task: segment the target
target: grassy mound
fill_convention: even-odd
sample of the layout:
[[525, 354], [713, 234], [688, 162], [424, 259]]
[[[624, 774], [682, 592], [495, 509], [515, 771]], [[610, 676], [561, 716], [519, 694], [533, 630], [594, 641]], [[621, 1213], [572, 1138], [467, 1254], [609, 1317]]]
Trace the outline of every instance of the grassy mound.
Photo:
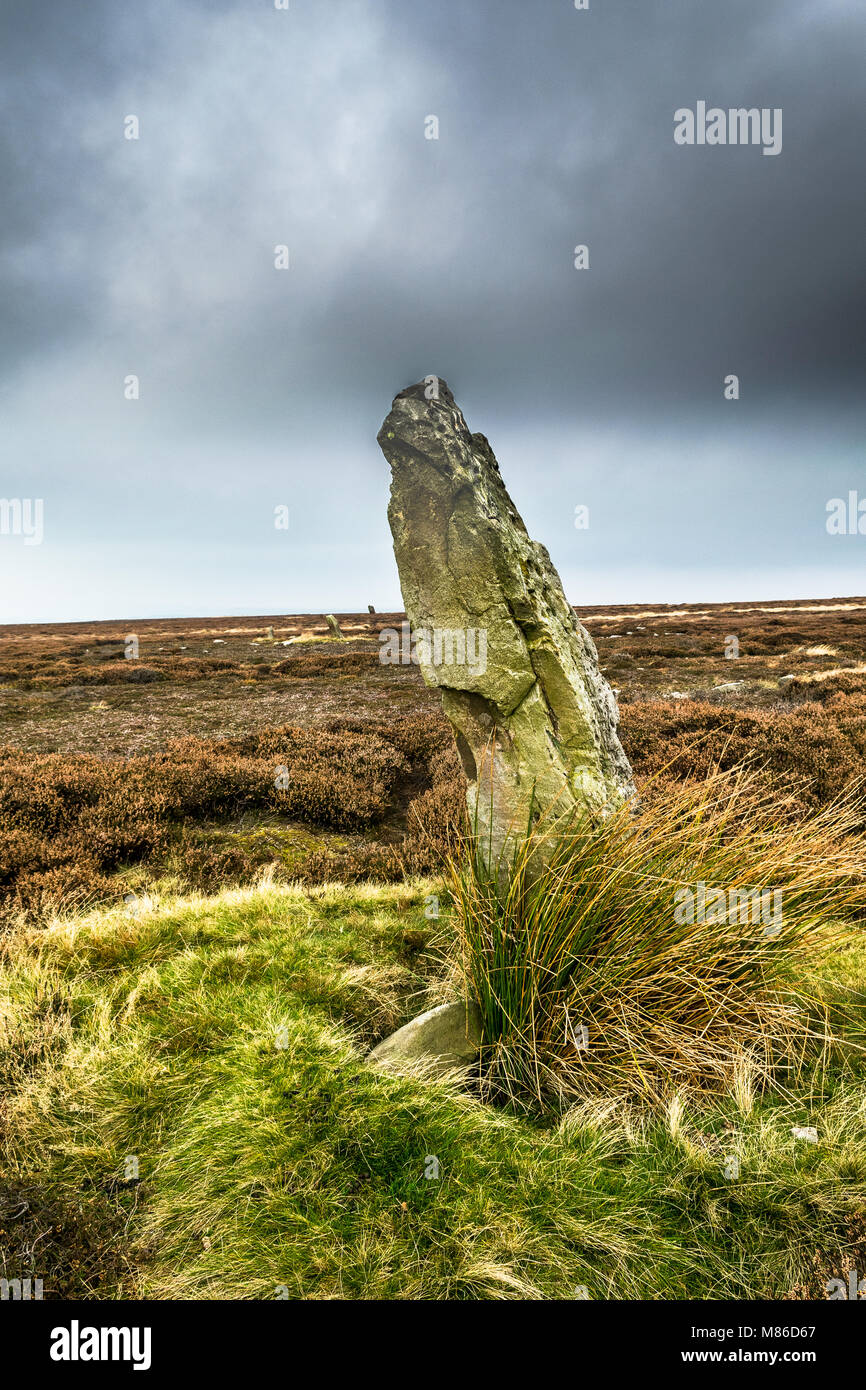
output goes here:
[[[640, 1110], [623, 1095], [589, 1098], [555, 1121], [495, 1109], [455, 1083], [383, 1075], [364, 1064], [368, 1047], [413, 1014], [448, 995], [452, 926], [442, 886], [416, 880], [408, 885], [301, 888], [270, 883], [209, 898], [157, 901], [12, 931], [4, 938], [0, 1003], [1, 1176], [0, 1276], [44, 1278], [46, 1297], [527, 1299], [531, 1298], [823, 1298], [825, 1280], [866, 1264], [866, 1106], [863, 1074], [849, 1058], [801, 1075], [797, 1092], [757, 1097], [736, 1077], [716, 1096]], [[866, 947], [851, 936], [811, 960], [811, 990], [852, 1023], [866, 990]], [[440, 895], [444, 914], [435, 922], [424, 915], [430, 894]], [[817, 1127], [817, 1144], [793, 1138], [793, 1125]]]

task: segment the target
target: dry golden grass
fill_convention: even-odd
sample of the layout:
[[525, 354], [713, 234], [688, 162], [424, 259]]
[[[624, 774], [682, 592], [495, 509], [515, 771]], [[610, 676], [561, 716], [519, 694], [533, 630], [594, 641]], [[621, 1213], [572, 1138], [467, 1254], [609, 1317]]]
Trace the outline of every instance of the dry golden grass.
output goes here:
[[829, 931], [866, 915], [866, 845], [861, 787], [795, 822], [757, 775], [714, 771], [704, 781], [671, 788], [636, 812], [626, 805], [598, 825], [582, 817], [562, 836], [539, 826], [523, 839], [512, 864], [486, 868], [474, 847], [452, 861], [450, 874], [465, 985], [481, 1009], [485, 1036], [483, 1087], [513, 1100], [568, 1101], [597, 1090], [659, 1100], [688, 1088], [763, 1087], [781, 1073], [789, 1083], [802, 1057], [826, 1041], [824, 1025], [809, 1018], [812, 1002], [797, 985], [813, 955], [827, 953]]

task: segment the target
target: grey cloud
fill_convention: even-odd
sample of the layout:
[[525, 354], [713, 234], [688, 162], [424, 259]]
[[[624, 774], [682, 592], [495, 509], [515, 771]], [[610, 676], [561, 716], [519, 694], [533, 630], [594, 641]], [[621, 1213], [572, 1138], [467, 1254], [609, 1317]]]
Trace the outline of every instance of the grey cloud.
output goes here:
[[[0, 346], [0, 387], [14, 449], [0, 491], [41, 486], [64, 539], [44, 544], [29, 591], [41, 617], [67, 611], [134, 503], [128, 591], [160, 607], [155, 536], [177, 559], [169, 596], [179, 611], [203, 601], [197, 575], [217, 535], [242, 608], [261, 602], [254, 547], [231, 529], [291, 493], [304, 541], [285, 557], [287, 586], [303, 593], [316, 555], [326, 556], [334, 606], [362, 606], [365, 572], [394, 574], [382, 504], [386, 475], [373, 438], [394, 392], [431, 371], [445, 376], [470, 418], [511, 466], [541, 535], [573, 544], [562, 522], [575, 491], [591, 484], [601, 503], [588, 551], [593, 575], [612, 575], [642, 547], [648, 565], [679, 565], [701, 598], [700, 522], [727, 477], [726, 550], [705, 560], [706, 576], [752, 564], [771, 578], [808, 562], [831, 589], [851, 559], [813, 527], [813, 508], [854, 472], [863, 424], [864, 312], [861, 58], [866, 16], [846, 0], [695, 6], [692, 0], [642, 0], [640, 7], [592, 0], [590, 11], [505, 0], [293, 2], [288, 15], [238, 0], [32, 5], [4, 4], [0, 257], [6, 312]], [[782, 107], [785, 148], [775, 160], [755, 149], [675, 147], [673, 111], [700, 98], [722, 105]], [[608, 523], [603, 500], [628, 490], [633, 516]], [[125, 403], [120, 385], [129, 371], [141, 375], [142, 400]], [[123, 115], [141, 116], [141, 141], [122, 140]], [[723, 402], [722, 377], [740, 375], [741, 401]], [[273, 246], [290, 245], [292, 270], [274, 271]], [[572, 268], [575, 244], [589, 244], [590, 271]], [[423, 118], [436, 113], [440, 140], [424, 141]], [[769, 542], [759, 520], [768, 504], [777, 515]]]

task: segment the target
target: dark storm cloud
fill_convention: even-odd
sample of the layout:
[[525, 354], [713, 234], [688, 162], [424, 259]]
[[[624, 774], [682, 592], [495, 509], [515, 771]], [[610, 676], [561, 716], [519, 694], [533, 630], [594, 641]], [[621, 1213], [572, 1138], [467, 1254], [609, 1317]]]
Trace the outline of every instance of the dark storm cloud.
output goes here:
[[[10, 446], [1, 492], [46, 495], [46, 543], [27, 573], [33, 606], [48, 617], [75, 594], [89, 612], [103, 599], [93, 566], [116, 542], [126, 556], [123, 581], [102, 611], [220, 608], [204, 582], [218, 554], [229, 607], [356, 606], [368, 573], [397, 593], [383, 512], [386, 477], [373, 437], [396, 389], [438, 371], [507, 461], [506, 476], [542, 534], [572, 545], [562, 523], [588, 490], [599, 498], [581, 563], [600, 576], [643, 556], [648, 571], [679, 564], [699, 598], [701, 564], [749, 572], [808, 563], [845, 583], [852, 556], [826, 547], [819, 512], [854, 467], [864, 364], [863, 10], [842, 0], [737, 0], [698, 7], [692, 0], [592, 1], [587, 13], [564, 1], [293, 1], [287, 14], [263, 0], [21, 4], [4, 4], [0, 251], [5, 310], [0, 355]], [[685, 148], [673, 144], [674, 111], [703, 99], [710, 105], [783, 108], [783, 152], [771, 159], [753, 147]], [[290, 556], [256, 531], [278, 501], [290, 500], [299, 527]], [[701, 508], [731, 517], [721, 558], [701, 542]], [[723, 402], [722, 378], [740, 375], [742, 400]], [[630, 517], [604, 505], [626, 488], [635, 505]], [[122, 379], [141, 375], [141, 401], [123, 401]], [[273, 246], [290, 245], [291, 271], [274, 271]], [[141, 140], [123, 141], [126, 114], [140, 116]], [[573, 269], [575, 244], [589, 245], [590, 270]], [[440, 140], [424, 140], [426, 115], [439, 117]]]
[[[555, 397], [578, 381], [588, 404], [657, 399], [694, 409], [721, 371], [737, 370], [764, 399], [774, 391], [798, 400], [803, 390], [859, 388], [864, 364], [863, 181], [857, 176], [865, 92], [855, 33], [866, 39], [866, 25], [853, 6], [723, 4], [686, 4], [596, 6], [582, 16], [563, 6], [507, 6], [507, 18], [492, 23], [489, 7], [437, 6], [437, 24], [412, 29], [433, 60], [445, 47], [464, 67], [455, 88], [456, 110], [443, 98], [443, 131], [433, 174], [417, 174], [413, 192], [436, 227], [439, 161], [463, 195], [460, 274], [418, 254], [418, 239], [404, 243], [396, 330], [401, 342], [418, 333], [407, 281], [421, 287], [429, 311], [424, 319], [438, 361], [454, 355], [454, 318], [467, 327], [456, 353], [473, 376], [480, 360], [509, 398], [526, 362], [535, 364], [530, 381]], [[725, 106], [781, 106], [784, 111], [784, 156], [768, 160], [751, 148], [681, 149], [672, 144], [673, 110], [700, 98]], [[333, 315], [358, 345], [396, 266], [391, 262], [361, 288], [348, 273]], [[575, 276], [569, 252], [576, 240], [590, 245], [591, 273]], [[411, 26], [404, 13], [401, 26], [407, 42]]]

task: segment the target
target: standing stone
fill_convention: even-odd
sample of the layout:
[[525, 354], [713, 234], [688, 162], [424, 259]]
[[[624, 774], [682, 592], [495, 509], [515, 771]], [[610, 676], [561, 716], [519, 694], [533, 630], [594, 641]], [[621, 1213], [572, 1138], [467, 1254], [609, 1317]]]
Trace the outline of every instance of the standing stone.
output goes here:
[[595, 645], [565, 598], [561, 582], [546, 549], [530, 537], [504, 485], [492, 449], [483, 434], [471, 434], [445, 382], [432, 395], [424, 382], [400, 392], [377, 438], [392, 470], [389, 518], [405, 606], [425, 683], [439, 688], [468, 781], [468, 808], [486, 862], [496, 866], [512, 835], [526, 829], [531, 811], [548, 812], [547, 826], [583, 808], [601, 816], [635, 794], [631, 770], [617, 734], [618, 712], [614, 695], [599, 670]]
[[338, 639], [342, 639], [343, 635], [337, 620], [333, 614], [326, 614], [325, 617], [331, 637]]

